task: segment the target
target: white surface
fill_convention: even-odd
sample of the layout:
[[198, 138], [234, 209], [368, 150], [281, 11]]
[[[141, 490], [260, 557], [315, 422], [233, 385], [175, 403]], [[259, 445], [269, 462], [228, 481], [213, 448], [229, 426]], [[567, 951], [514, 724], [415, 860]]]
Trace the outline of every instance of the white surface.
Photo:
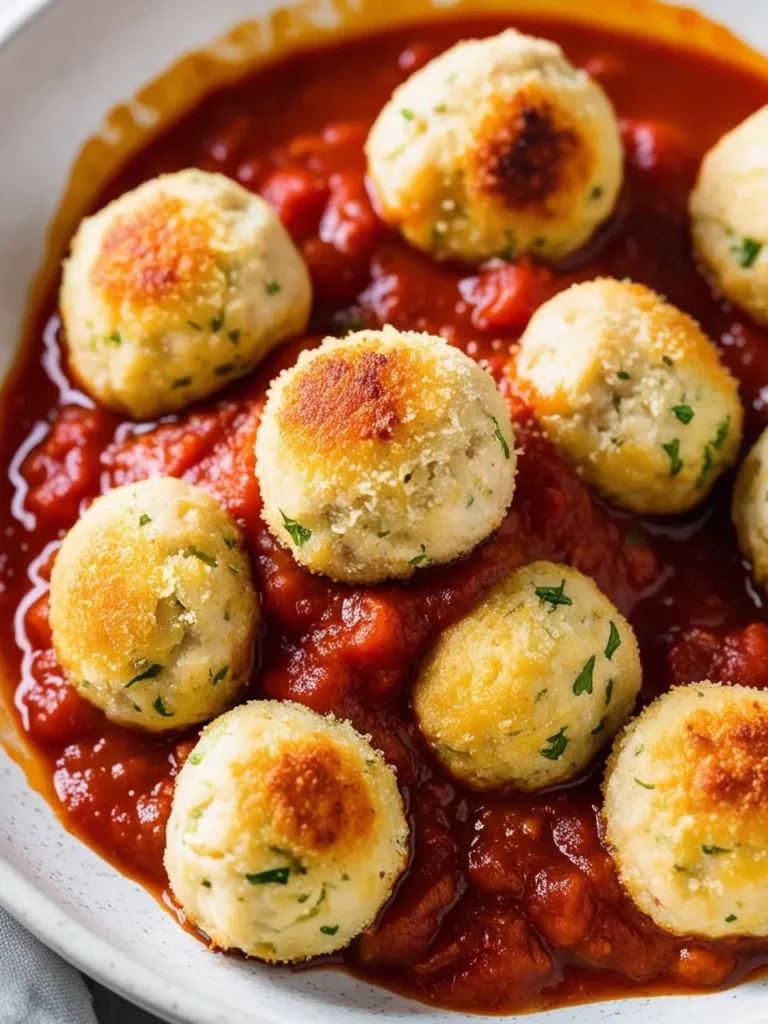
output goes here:
[[[168, 1020], [202, 1024], [377, 1022], [478, 1021], [477, 1017], [442, 1014], [329, 970], [292, 973], [210, 955], [138, 886], [124, 878], [63, 830], [49, 806], [29, 789], [20, 770], [0, 750], [0, 900], [46, 942], [97, 979]], [[27, 287], [40, 259], [45, 228], [54, 208], [72, 156], [111, 105], [132, 93], [182, 51], [204, 44], [233, 24], [270, 8], [267, 0], [60, 0], [15, 33], [0, 53], [0, 123], [3, 141], [0, 179], [0, 371], [11, 359]], [[768, 1020], [768, 995], [764, 984], [753, 984], [693, 1000], [681, 997], [596, 1004], [526, 1017], [527, 1024], [598, 1024], [615, 1019], [646, 1024], [675, 1024], [681, 1016], [695, 1014], [698, 1024], [741, 1024]], [[698, 6], [742, 33], [755, 45], [768, 49], [768, 5], [762, 0], [702, 0]], [[14, 25], [23, 10], [40, 5], [22, 0], [0, 0], [0, 31]]]

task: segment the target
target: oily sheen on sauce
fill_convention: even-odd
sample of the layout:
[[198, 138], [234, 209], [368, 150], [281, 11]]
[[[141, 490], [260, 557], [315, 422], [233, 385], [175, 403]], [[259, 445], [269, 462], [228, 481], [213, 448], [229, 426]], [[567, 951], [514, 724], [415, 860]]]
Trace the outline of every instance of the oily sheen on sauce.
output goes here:
[[[731, 477], [691, 516], [647, 523], [608, 508], [586, 489], [537, 430], [514, 386], [514, 343], [535, 307], [568, 284], [604, 273], [648, 283], [699, 319], [741, 382], [750, 441], [768, 421], [768, 335], [714, 296], [691, 259], [685, 204], [700, 156], [721, 134], [768, 100], [768, 83], [685, 51], [575, 25], [524, 20], [515, 27], [556, 40], [605, 86], [621, 118], [628, 178], [615, 218], [584, 251], [558, 268], [496, 262], [477, 272], [436, 263], [411, 249], [377, 220], [366, 191], [362, 147], [369, 125], [397, 83], [458, 38], [498, 32], [501, 21], [444, 23], [347, 43], [277, 65], [211, 97], [131, 161], [93, 207], [156, 174], [192, 165], [228, 174], [272, 202], [308, 261], [316, 294], [309, 336], [283, 347], [250, 377], [180, 416], [136, 427], [97, 407], [61, 375], [64, 344], [54, 296], [41, 308], [5, 402], [0, 454], [6, 478], [0, 513], [6, 555], [0, 569], [0, 649], [21, 722], [34, 746], [51, 799], [66, 824], [114, 864], [159, 894], [166, 886], [161, 857], [174, 777], [196, 736], [156, 739], [112, 726], [65, 683], [51, 649], [46, 584], [58, 541], [87, 502], [104, 489], [158, 474], [181, 476], [212, 491], [245, 528], [268, 623], [250, 695], [291, 700], [350, 719], [397, 767], [413, 829], [410, 868], [375, 926], [338, 959], [354, 971], [441, 1006], [477, 1011], [505, 1012], [650, 990], [690, 990], [731, 983], [768, 959], [768, 943], [740, 940], [704, 943], [667, 936], [636, 911], [621, 891], [598, 826], [600, 766], [576, 785], [535, 796], [472, 794], [447, 778], [428, 755], [413, 722], [408, 696], [414, 668], [439, 631], [458, 619], [508, 570], [539, 558], [568, 562], [590, 575], [631, 621], [639, 636], [644, 668], [643, 703], [679, 682], [710, 678], [768, 686], [768, 618], [737, 552], [728, 512]], [[461, 563], [419, 575], [407, 584], [352, 589], [310, 575], [272, 540], [261, 519], [252, 448], [267, 385], [276, 372], [325, 335], [385, 323], [443, 334], [491, 371], [510, 400], [522, 449], [514, 506], [496, 535]]]

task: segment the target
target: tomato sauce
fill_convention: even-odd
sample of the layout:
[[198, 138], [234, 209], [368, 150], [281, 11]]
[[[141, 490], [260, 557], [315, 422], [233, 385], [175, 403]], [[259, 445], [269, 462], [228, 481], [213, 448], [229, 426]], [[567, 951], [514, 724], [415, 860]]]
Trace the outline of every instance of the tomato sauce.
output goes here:
[[[41, 309], [5, 400], [0, 456], [6, 481], [0, 508], [0, 649], [21, 725], [33, 744], [63, 822], [118, 867], [161, 895], [166, 885], [161, 856], [174, 777], [196, 736], [157, 739], [112, 726], [66, 684], [51, 648], [46, 583], [59, 540], [94, 496], [111, 487], [160, 473], [183, 477], [212, 491], [243, 525], [264, 602], [267, 630], [250, 695], [294, 700], [348, 718], [396, 764], [413, 830], [410, 867], [375, 926], [339, 958], [355, 972], [444, 1007], [500, 1013], [661, 989], [686, 991], [732, 983], [762, 963], [768, 945], [740, 940], [709, 943], [666, 936], [628, 903], [603, 844], [599, 820], [600, 764], [576, 784], [535, 796], [474, 794], [450, 780], [429, 756], [414, 724], [407, 695], [418, 661], [441, 630], [464, 614], [510, 569], [540, 557], [570, 563], [592, 576], [635, 626], [642, 647], [644, 704], [673, 684], [710, 677], [768, 686], [768, 616], [737, 550], [728, 512], [730, 477], [694, 513], [668, 520], [641, 520], [608, 507], [588, 491], [536, 428], [513, 382], [514, 343], [537, 305], [568, 284], [604, 273], [645, 282], [697, 317], [741, 382], [750, 441], [768, 421], [768, 336], [730, 306], [715, 299], [691, 258], [685, 203], [701, 155], [721, 134], [768, 100], [768, 82], [684, 50], [562, 22], [518, 21], [519, 28], [560, 41], [570, 58], [600, 79], [618, 109], [626, 151], [627, 181], [615, 216], [584, 251], [556, 268], [496, 261], [478, 270], [438, 264], [411, 249], [377, 219], [366, 190], [362, 147], [368, 128], [396, 84], [459, 38], [493, 33], [506, 26], [497, 20], [416, 27], [311, 53], [265, 70], [210, 97], [129, 163], [93, 207], [158, 173], [194, 165], [230, 175], [272, 203], [310, 264], [316, 297], [309, 336], [284, 346], [251, 376], [181, 415], [135, 426], [98, 407], [67, 378], [65, 346], [54, 295]], [[496, 535], [459, 564], [421, 573], [410, 583], [349, 588], [306, 573], [274, 542], [261, 521], [252, 447], [268, 381], [320, 337], [384, 323], [440, 333], [491, 370], [510, 402], [523, 451], [513, 507]]]

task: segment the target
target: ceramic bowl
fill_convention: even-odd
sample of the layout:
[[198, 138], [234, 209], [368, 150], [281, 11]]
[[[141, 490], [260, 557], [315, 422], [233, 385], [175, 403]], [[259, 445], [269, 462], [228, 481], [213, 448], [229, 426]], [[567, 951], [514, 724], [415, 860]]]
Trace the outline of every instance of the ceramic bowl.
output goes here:
[[[212, 57], [187, 62], [186, 71], [158, 90], [132, 96], [184, 52], [207, 46], [237, 23], [269, 15], [277, 5], [265, 0], [136, 0], [116, 2], [101, 0], [6, 0], [0, 3], [0, 123], [4, 134], [0, 166], [0, 373], [10, 366], [27, 305], [30, 286], [46, 249], [46, 236], [74, 158], [110, 108], [123, 101], [98, 140], [88, 147], [71, 180], [68, 214], [53, 225], [53, 248], [65, 240], [89, 189], [155, 121], [159, 95], [167, 114], [212, 82], [236, 74], [241, 61], [273, 49], [290, 49], [314, 35], [363, 26], [365, 10], [379, 23], [424, 14], [429, 0], [414, 3], [305, 0], [294, 20], [283, 16], [237, 33], [216, 48]], [[10, 709], [0, 711], [0, 856], [0, 902], [50, 946], [104, 984], [165, 1019], [190, 1024], [260, 1024], [284, 1022], [320, 1024], [473, 1021], [479, 1018], [432, 1009], [327, 968], [292, 972], [210, 954], [143, 889], [111, 867], [65, 830], [49, 805], [33, 788], [34, 773]], [[641, 998], [574, 1007], [526, 1017], [529, 1024], [597, 1024], [617, 1019], [646, 1024], [672, 1024], [693, 1013], [699, 1023], [765, 1021], [768, 1015], [767, 983], [759, 981], [704, 997]], [[723, 22], [757, 48], [768, 51], [768, 5], [753, 0], [704, 0], [695, 6]], [[578, 16], [586, 5], [578, 0], [485, 0], [471, 9], [555, 8]], [[646, 10], [653, 0], [613, 0], [604, 13], [614, 21], [648, 27]], [[691, 28], [691, 19], [661, 19], [669, 35], [685, 35], [690, 43], [717, 49], [719, 34]], [[452, 6], [444, 0], [434, 0], [436, 7]]]

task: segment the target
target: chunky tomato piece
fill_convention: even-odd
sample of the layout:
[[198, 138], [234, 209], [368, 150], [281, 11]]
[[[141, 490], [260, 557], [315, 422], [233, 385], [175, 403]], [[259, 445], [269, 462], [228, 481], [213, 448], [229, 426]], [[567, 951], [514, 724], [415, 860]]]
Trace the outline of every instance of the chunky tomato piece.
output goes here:
[[548, 269], [523, 257], [518, 263], [511, 263], [495, 260], [485, 266], [476, 277], [464, 278], [459, 285], [462, 296], [472, 308], [472, 323], [479, 331], [490, 332], [510, 330], [519, 331], [525, 327], [536, 309], [557, 290], [553, 275]]

